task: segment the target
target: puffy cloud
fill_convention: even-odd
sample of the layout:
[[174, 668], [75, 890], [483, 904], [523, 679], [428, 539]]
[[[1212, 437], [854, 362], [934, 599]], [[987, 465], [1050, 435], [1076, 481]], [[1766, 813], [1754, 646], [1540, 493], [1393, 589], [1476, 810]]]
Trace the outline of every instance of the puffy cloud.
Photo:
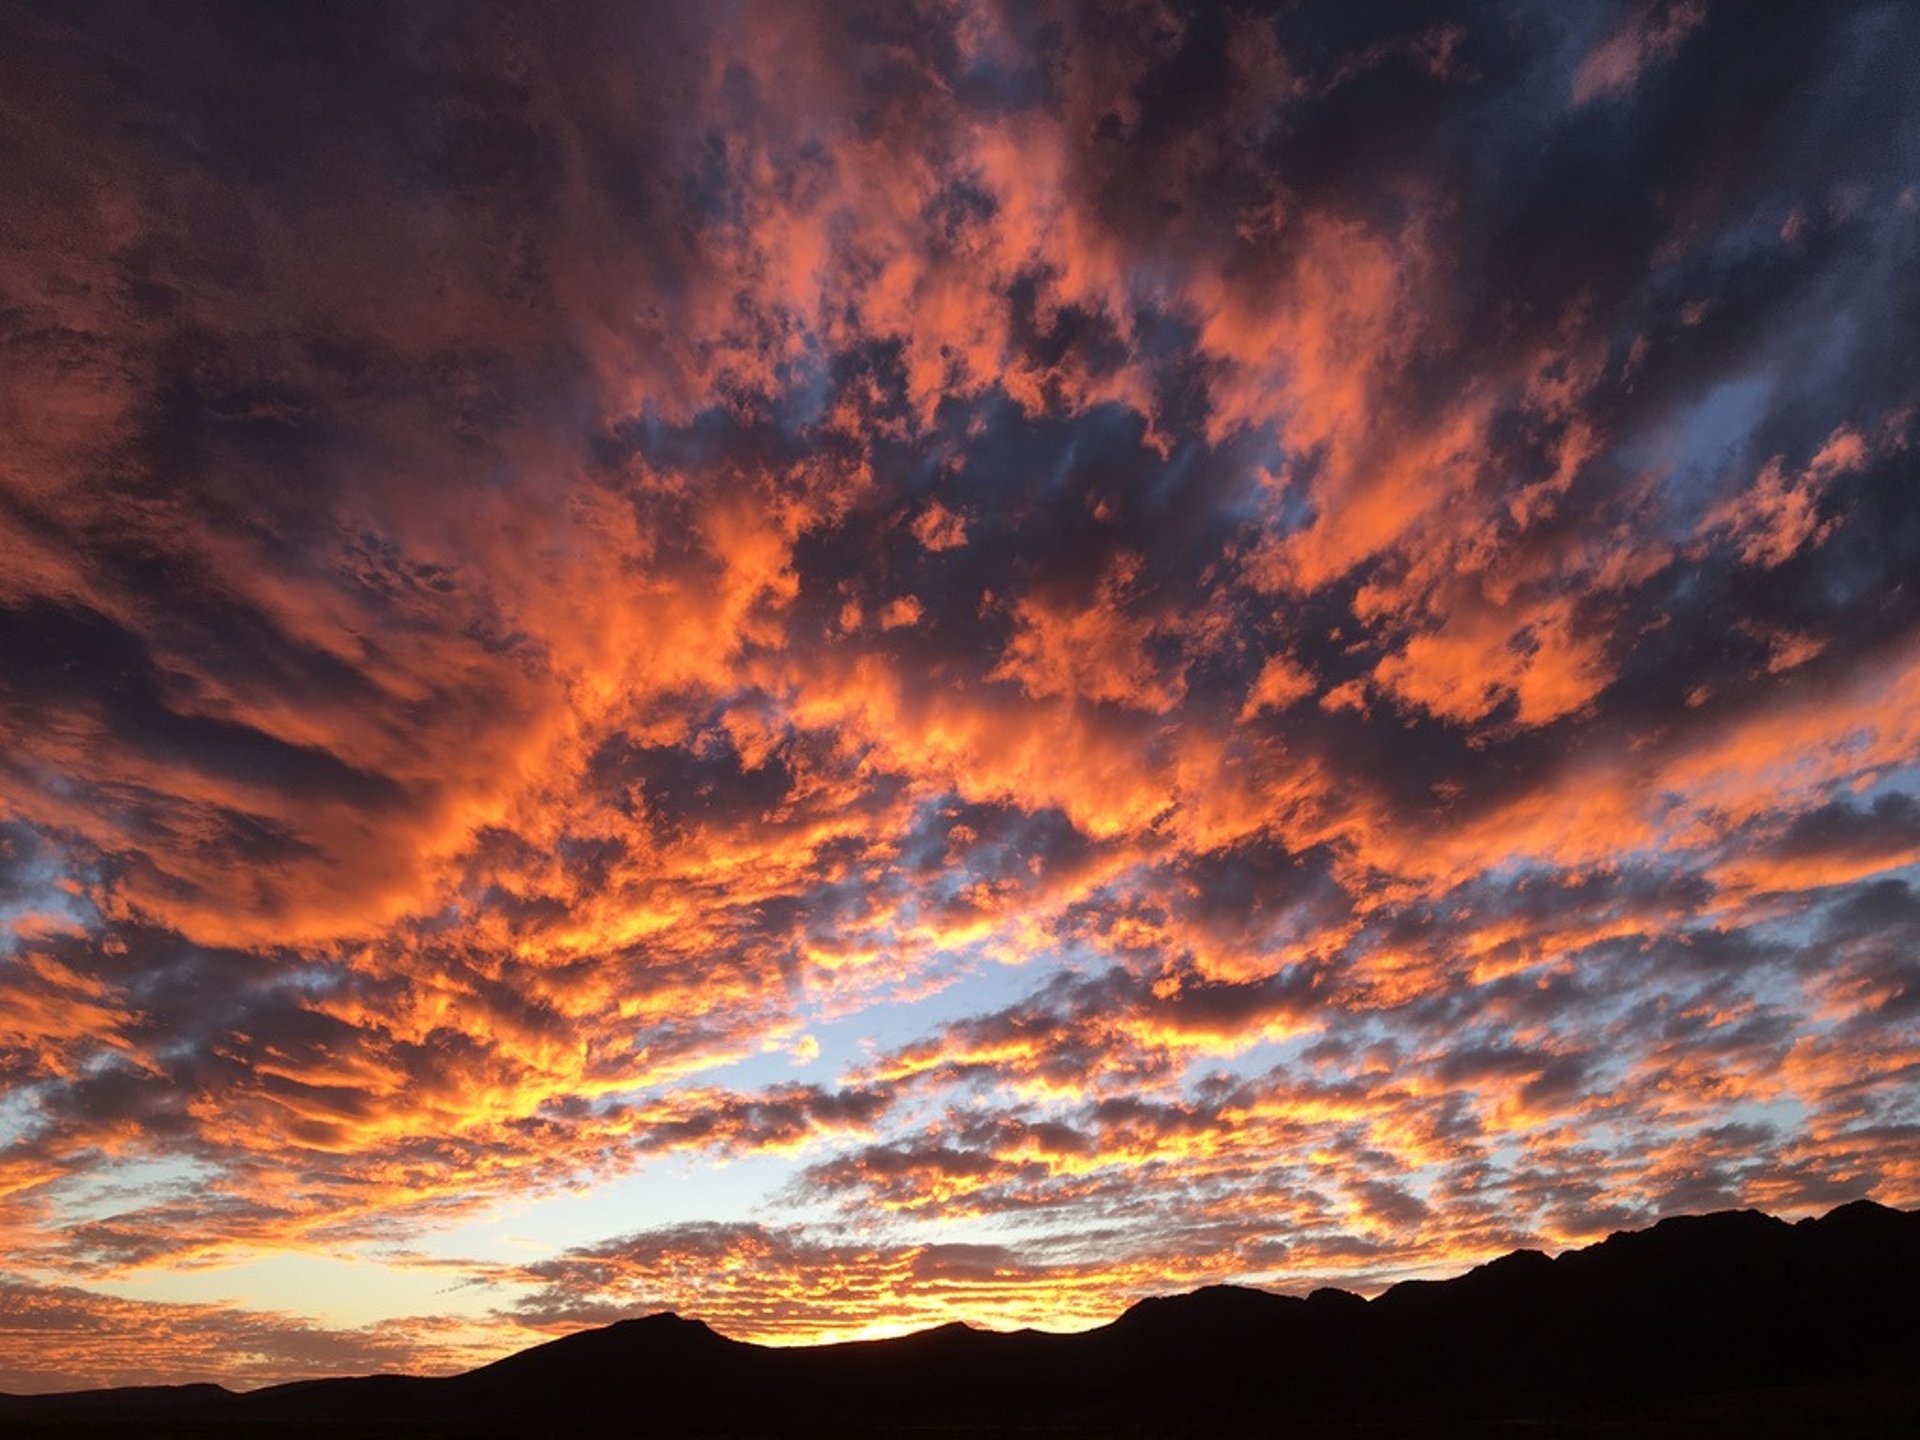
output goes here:
[[[657, 13], [279, 10], [215, 22], [124, 8], [0, 20], [0, 133], [18, 157], [0, 213], [0, 1077], [0, 1239], [36, 1299], [117, 1335], [145, 1324], [99, 1287], [293, 1251], [373, 1251], [502, 1211], [687, 1168], [723, 1215], [598, 1244], [545, 1234], [541, 1257], [460, 1261], [499, 1292], [495, 1337], [664, 1302], [768, 1339], [961, 1318], [1090, 1323], [1133, 1295], [1212, 1277], [1376, 1280], [1713, 1202], [1820, 1208], [1853, 1191], [1913, 1203], [1919, 608], [1912, 438], [1916, 251], [1909, 9], [1867, 0], [1745, 24], [1733, 6], [1622, 4], [1594, 17], [1467, 2], [1419, 23], [1342, 8], [673, 6]], [[221, 1336], [260, 1333], [241, 1380], [350, 1364], [376, 1342], [269, 1308], [166, 1309], [137, 1365], [82, 1346], [31, 1384], [192, 1371]], [[745, 1220], [740, 1161], [770, 1208]]]

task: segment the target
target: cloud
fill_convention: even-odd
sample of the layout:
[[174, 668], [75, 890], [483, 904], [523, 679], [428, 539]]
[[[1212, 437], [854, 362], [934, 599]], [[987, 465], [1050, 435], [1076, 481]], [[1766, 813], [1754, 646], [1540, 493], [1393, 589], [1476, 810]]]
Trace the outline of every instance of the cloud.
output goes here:
[[1676, 3], [1647, 6], [1612, 33], [1583, 59], [1573, 76], [1573, 103], [1577, 105], [1632, 88], [1644, 68], [1672, 54], [1691, 31], [1705, 19], [1707, 6], [1697, 0], [1680, 0]]
[[527, 1269], [537, 1288], [509, 1314], [517, 1325], [563, 1332], [636, 1312], [668, 1309], [703, 1320], [733, 1338], [803, 1344], [816, 1337], [899, 1333], [963, 1319], [1008, 1328], [1039, 1321], [1054, 1329], [1083, 1328], [1108, 1321], [1146, 1286], [1164, 1285], [1169, 1274], [1190, 1286], [1226, 1273], [1218, 1257], [1198, 1257], [1180, 1266], [1129, 1264], [1122, 1256], [1093, 1261], [1056, 1246], [1046, 1255], [1027, 1255], [1001, 1244], [957, 1241], [890, 1245], [805, 1227], [702, 1223], [648, 1230], [567, 1252]]
[[1768, 462], [1752, 485], [1710, 512], [1705, 523], [1708, 530], [1725, 532], [1736, 545], [1743, 563], [1769, 570], [1787, 562], [1803, 547], [1821, 544], [1835, 528], [1834, 520], [1822, 520], [1817, 512], [1821, 493], [1832, 476], [1861, 467], [1865, 452], [1860, 435], [1842, 427], [1822, 446], [1801, 475], [1790, 481], [1782, 472], [1778, 456]]
[[[1914, 1204], [1913, 768], [1920, 751], [1913, 130], [1910, 10], [1866, 0], [1744, 24], [1733, 6], [1621, 5], [1591, 16], [1468, 2], [1420, 19], [1345, 9], [673, 6], [654, 14], [280, 11], [213, 21], [116, 10], [0, 20], [0, 129], [19, 162], [0, 211], [0, 1015], [0, 1237], [27, 1285], [120, 1335], [143, 1324], [99, 1287], [277, 1254], [418, 1245], [428, 1231], [673, 1172], [725, 1214], [594, 1245], [570, 1230], [471, 1263], [500, 1287], [499, 1336], [665, 1302], [782, 1339], [956, 1317], [1089, 1323], [1132, 1295], [1224, 1275], [1374, 1281], [1707, 1203], [1821, 1209], [1850, 1190]], [[167, 1314], [132, 1369], [73, 1348], [67, 1380], [188, 1369], [278, 1305]], [[366, 1335], [288, 1320], [234, 1374], [263, 1378], [373, 1355]]]
[[5, 1302], [8, 1360], [0, 1370], [0, 1389], [15, 1393], [38, 1393], [103, 1385], [219, 1383], [240, 1389], [290, 1379], [391, 1371], [404, 1367], [441, 1372], [469, 1366], [489, 1353], [463, 1326], [420, 1316], [403, 1324], [348, 1330], [292, 1315], [231, 1305], [151, 1302], [103, 1296], [74, 1287], [48, 1287], [0, 1279], [0, 1296]]

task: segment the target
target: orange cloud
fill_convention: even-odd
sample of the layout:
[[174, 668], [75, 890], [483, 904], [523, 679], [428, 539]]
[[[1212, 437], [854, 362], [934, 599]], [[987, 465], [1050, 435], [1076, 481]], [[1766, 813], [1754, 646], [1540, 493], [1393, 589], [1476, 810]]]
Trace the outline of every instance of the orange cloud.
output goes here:
[[[1092, 17], [986, 6], [868, 16], [802, 5], [489, 28], [431, 9], [379, 20], [305, 11], [271, 27], [40, 15], [0, 50], [0, 120], [22, 158], [0, 284], [0, 1119], [0, 1233], [49, 1356], [22, 1384], [197, 1373], [249, 1381], [351, 1363], [435, 1365], [636, 1305], [672, 1304], [763, 1339], [879, 1332], [942, 1319], [1091, 1324], [1136, 1294], [1216, 1277], [1374, 1281], [1689, 1205], [1829, 1203], [1847, 1188], [1910, 1203], [1920, 686], [1903, 205], [1884, 98], [1812, 8], [1739, 40], [1700, 5], [1508, 27], [1145, 10]], [[272, 1256], [412, 1244], [599, 1187], [665, 1183], [716, 1218], [606, 1242], [555, 1228], [466, 1269], [501, 1305], [476, 1331], [406, 1320], [390, 1341], [267, 1306], [140, 1309], [107, 1289]]]
[[1765, 569], [1777, 568], [1805, 547], [1822, 543], [1834, 530], [1838, 521], [1820, 518], [1818, 510], [1821, 493], [1833, 476], [1861, 467], [1867, 451], [1859, 434], [1845, 428], [1835, 431], [1798, 478], [1788, 479], [1778, 456], [1766, 463], [1753, 485], [1718, 506], [1706, 516], [1703, 530], [1727, 534], [1744, 562]]

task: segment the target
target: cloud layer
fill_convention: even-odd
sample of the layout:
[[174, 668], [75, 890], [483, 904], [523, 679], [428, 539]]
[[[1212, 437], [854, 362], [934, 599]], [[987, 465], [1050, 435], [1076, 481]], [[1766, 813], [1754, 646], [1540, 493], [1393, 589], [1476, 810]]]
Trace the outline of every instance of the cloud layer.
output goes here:
[[[469, 1353], [417, 1320], [375, 1334], [271, 1294], [231, 1306], [127, 1299], [125, 1286], [293, 1252], [451, 1269], [486, 1297], [496, 1342], [667, 1303], [744, 1337], [797, 1340], [938, 1320], [1080, 1324], [1198, 1279], [1373, 1284], [1525, 1242], [1563, 1245], [1675, 1209], [1920, 1202], [1920, 352], [1920, 117], [1913, 14], [1892, 1], [1817, 8], [1631, 3], [1603, 13], [1489, 3], [1358, 13], [1351, 7], [752, 6], [10, 11], [0, 28], [0, 548], [0, 1243], [26, 1323], [0, 1322], [7, 1386], [451, 1363]], [[697, 1222], [632, 1210], [491, 1254], [435, 1252], [431, 1239], [535, 1197], [611, 1194], [674, 1166], [710, 1204]], [[155, 1306], [138, 1366], [87, 1338]], [[775, 1178], [742, 1201], [732, 1166]]]

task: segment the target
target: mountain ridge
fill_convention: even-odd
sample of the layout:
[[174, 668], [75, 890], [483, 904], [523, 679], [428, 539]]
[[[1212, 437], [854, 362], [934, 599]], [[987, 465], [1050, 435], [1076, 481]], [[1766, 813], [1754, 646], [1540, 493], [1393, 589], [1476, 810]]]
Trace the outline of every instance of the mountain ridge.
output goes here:
[[1285, 1422], [1296, 1428], [1356, 1419], [1417, 1427], [1437, 1416], [1543, 1414], [1562, 1418], [1625, 1405], [1638, 1413], [1794, 1390], [1820, 1409], [1865, 1386], [1869, 1410], [1898, 1409], [1920, 1421], [1920, 1215], [1861, 1201], [1794, 1223], [1751, 1210], [1676, 1217], [1556, 1255], [1519, 1249], [1446, 1280], [1405, 1280], [1372, 1299], [1327, 1286], [1302, 1297], [1221, 1284], [1137, 1301], [1110, 1323], [1084, 1332], [987, 1331], [957, 1321], [896, 1338], [781, 1348], [729, 1338], [702, 1320], [662, 1311], [559, 1337], [458, 1375], [430, 1378], [394, 1375], [307, 1380], [242, 1393], [200, 1385], [0, 1397], [0, 1417], [16, 1435], [390, 1434], [488, 1435], [891, 1434], [934, 1426], [1131, 1427], [1136, 1433], [1237, 1433], [1236, 1426]]

